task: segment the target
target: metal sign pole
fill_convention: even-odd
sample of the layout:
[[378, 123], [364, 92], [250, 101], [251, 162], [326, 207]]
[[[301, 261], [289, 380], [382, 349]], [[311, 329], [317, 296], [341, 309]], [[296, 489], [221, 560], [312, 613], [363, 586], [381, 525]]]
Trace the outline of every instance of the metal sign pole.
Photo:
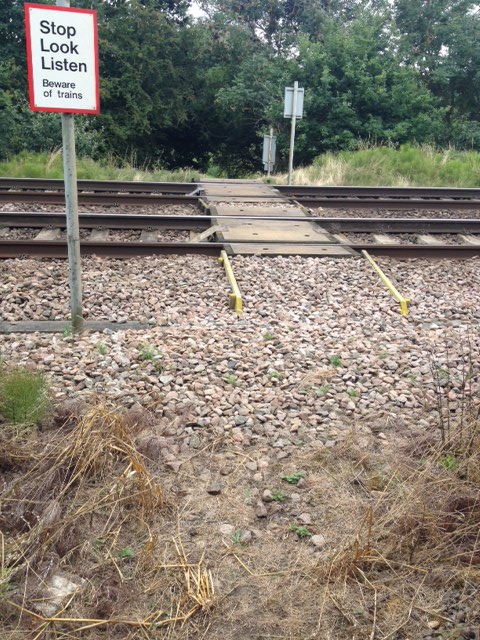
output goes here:
[[294, 142], [295, 138], [296, 116], [297, 99], [298, 89], [298, 81], [295, 81], [294, 84], [293, 94], [292, 113], [291, 132], [290, 141], [289, 160], [288, 181], [288, 185], [291, 185], [292, 182], [293, 164]]
[[270, 134], [268, 152], [268, 164], [267, 177], [270, 177], [271, 173], [272, 159], [272, 153], [273, 133], [273, 127], [270, 127]]
[[[74, 115], [70, 113], [61, 113], [62, 128], [63, 158], [66, 211], [67, 236], [69, 267], [69, 277], [71, 300], [71, 316], [72, 330], [79, 333], [83, 328], [82, 290], [81, 269], [80, 239], [78, 212], [78, 198], [74, 123]], [[56, 0], [56, 5], [62, 7], [70, 7], [70, 0]]]

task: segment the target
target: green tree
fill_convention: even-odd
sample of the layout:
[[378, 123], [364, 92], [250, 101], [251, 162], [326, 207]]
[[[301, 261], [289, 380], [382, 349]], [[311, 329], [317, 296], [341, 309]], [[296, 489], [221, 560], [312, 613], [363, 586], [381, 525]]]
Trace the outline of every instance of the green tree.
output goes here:
[[446, 108], [445, 117], [447, 128], [445, 142], [451, 141], [466, 144], [469, 138], [472, 144], [480, 149], [480, 124], [479, 119], [480, 97], [480, 11], [478, 3], [474, 0], [437, 0], [433, 2], [426, 0], [396, 0], [394, 7], [396, 24], [400, 32], [400, 50], [403, 56], [404, 63], [413, 65], [418, 68], [426, 85], [435, 95], [439, 97]]

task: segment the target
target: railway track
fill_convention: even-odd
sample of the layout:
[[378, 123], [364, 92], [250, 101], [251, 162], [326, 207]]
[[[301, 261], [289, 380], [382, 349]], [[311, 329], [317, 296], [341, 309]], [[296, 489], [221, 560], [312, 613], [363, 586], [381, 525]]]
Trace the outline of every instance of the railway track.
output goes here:
[[[244, 228], [261, 228], [248, 237], [249, 252], [264, 255], [285, 255], [283, 236], [265, 236], [261, 229], [274, 228], [297, 234], [289, 241], [291, 254], [297, 252], [303, 255], [320, 255], [333, 247], [345, 251], [345, 255], [356, 255], [363, 249], [374, 255], [389, 255], [399, 257], [469, 257], [480, 255], [480, 218], [417, 218], [313, 217], [306, 214], [305, 201], [335, 198], [338, 206], [345, 207], [344, 202], [356, 200], [356, 207], [361, 208], [374, 201], [378, 206], [386, 207], [385, 200], [401, 202], [401, 207], [418, 209], [419, 198], [432, 209], [432, 198], [436, 203], [457, 202], [459, 208], [466, 209], [465, 202], [479, 202], [480, 189], [409, 189], [407, 194], [398, 188], [296, 187], [280, 187], [272, 191], [263, 185], [260, 193], [245, 191], [253, 183], [204, 183], [200, 184], [79, 181], [80, 204], [83, 196], [90, 205], [101, 202], [109, 213], [80, 213], [80, 226], [83, 231], [81, 249], [83, 255], [102, 255], [116, 258], [175, 253], [198, 253], [217, 256], [223, 248], [232, 254], [245, 252]], [[0, 215], [0, 259], [21, 256], [66, 257], [65, 216], [62, 211], [2, 211]], [[0, 178], [0, 197], [11, 202], [43, 203], [51, 196], [50, 204], [64, 204], [63, 182], [31, 179], [15, 180]], [[198, 206], [198, 215], [134, 214], [117, 212], [121, 205], [168, 204], [179, 203]], [[191, 232], [187, 242], [183, 235], [179, 241], [162, 241], [163, 230], [179, 230]], [[119, 241], [110, 233], [115, 230], [141, 230], [140, 238]], [[221, 202], [237, 202], [237, 208], [225, 215]], [[254, 212], [248, 208], [252, 201], [263, 206]], [[444, 203], [441, 208], [456, 208]]]
[[[308, 208], [357, 208], [361, 207], [395, 209], [427, 208], [432, 209], [480, 209], [480, 189], [414, 188], [381, 187], [285, 186], [281, 185], [274, 188], [267, 197], [271, 200], [296, 202]], [[196, 204], [205, 192], [204, 185], [217, 183], [169, 183], [78, 180], [79, 204], [118, 207], [122, 205], [133, 206], [142, 206], [152, 204]], [[51, 204], [64, 204], [63, 180], [0, 178], [0, 202], [21, 202]], [[260, 194], [246, 197], [242, 196], [242, 202], [258, 202], [265, 198]], [[236, 196], [229, 195], [234, 201]]]

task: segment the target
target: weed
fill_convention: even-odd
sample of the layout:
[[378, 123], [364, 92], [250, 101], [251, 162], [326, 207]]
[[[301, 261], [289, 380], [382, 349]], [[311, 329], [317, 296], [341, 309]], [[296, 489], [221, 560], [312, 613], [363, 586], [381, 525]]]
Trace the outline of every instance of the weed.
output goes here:
[[342, 363], [341, 358], [337, 355], [333, 355], [330, 359], [330, 364], [333, 366], [338, 367], [342, 366]]
[[65, 338], [72, 337], [73, 335], [73, 326], [69, 322], [63, 332], [63, 337]]
[[277, 502], [284, 502], [287, 497], [287, 495], [282, 491], [280, 490], [273, 493], [273, 500]]
[[459, 462], [457, 458], [452, 453], [448, 453], [439, 459], [439, 462], [442, 467], [448, 471], [457, 471], [459, 467]]
[[98, 550], [99, 549], [100, 549], [105, 545], [106, 541], [104, 538], [97, 538], [94, 543], [94, 548]]
[[149, 361], [153, 360], [158, 353], [156, 348], [153, 346], [146, 344], [141, 346], [139, 349], [140, 359], [144, 361]]
[[226, 379], [227, 383], [234, 387], [236, 387], [238, 384], [238, 377], [233, 374], [229, 374]]
[[236, 530], [238, 531], [235, 531], [232, 537], [232, 539], [233, 543], [237, 545], [241, 545], [242, 539], [242, 533], [240, 530]]
[[27, 425], [38, 424], [46, 417], [49, 404], [49, 387], [45, 378], [42, 374], [23, 367], [11, 367], [3, 366], [0, 370], [0, 411], [6, 419], [14, 424], [23, 424]]
[[251, 489], [246, 489], [244, 492], [244, 500], [246, 504], [251, 505], [253, 502], [253, 493]]
[[295, 524], [290, 524], [289, 526], [289, 530], [295, 532], [299, 538], [303, 538], [310, 537], [314, 534], [306, 528], [306, 527]]
[[296, 474], [286, 475], [281, 477], [282, 480], [290, 484], [295, 485], [303, 478], [304, 478], [304, 474], [302, 473], [294, 473]]
[[272, 340], [274, 339], [274, 335], [271, 332], [267, 331], [263, 334], [264, 341], [265, 340]]
[[284, 377], [284, 375], [274, 370], [270, 370], [267, 374], [270, 379], [275, 379], [282, 380]]
[[352, 388], [348, 388], [347, 390], [347, 394], [351, 397], [353, 398], [358, 397], [358, 393], [356, 389]]
[[96, 344], [97, 349], [101, 356], [102, 354], [103, 356], [107, 354], [107, 348], [104, 343], [98, 342]]
[[119, 556], [119, 557], [123, 559], [132, 558], [135, 556], [134, 550], [129, 547], [125, 547], [120, 551]]
[[313, 387], [313, 389], [315, 392], [317, 396], [323, 396], [327, 394], [330, 389], [329, 385], [323, 385], [319, 387]]
[[388, 357], [388, 353], [386, 352], [381, 352], [378, 356], [379, 359], [384, 360]]

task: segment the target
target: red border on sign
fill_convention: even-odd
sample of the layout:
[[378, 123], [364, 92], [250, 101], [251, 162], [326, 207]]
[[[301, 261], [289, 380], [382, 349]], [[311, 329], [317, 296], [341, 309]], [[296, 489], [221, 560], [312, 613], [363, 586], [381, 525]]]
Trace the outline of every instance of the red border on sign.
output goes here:
[[[98, 40], [97, 21], [97, 10], [80, 9], [47, 5], [43, 5], [32, 3], [24, 3], [24, 9], [26, 32], [27, 60], [29, 88], [30, 107], [32, 111], [39, 112], [52, 112], [67, 113], [90, 114], [100, 114], [99, 82]], [[59, 11], [78, 13], [85, 13], [93, 15], [94, 44], [95, 76], [95, 86], [96, 110], [67, 109], [50, 107], [35, 107], [32, 57], [31, 36], [31, 30], [29, 8], [36, 8], [44, 10]]]

